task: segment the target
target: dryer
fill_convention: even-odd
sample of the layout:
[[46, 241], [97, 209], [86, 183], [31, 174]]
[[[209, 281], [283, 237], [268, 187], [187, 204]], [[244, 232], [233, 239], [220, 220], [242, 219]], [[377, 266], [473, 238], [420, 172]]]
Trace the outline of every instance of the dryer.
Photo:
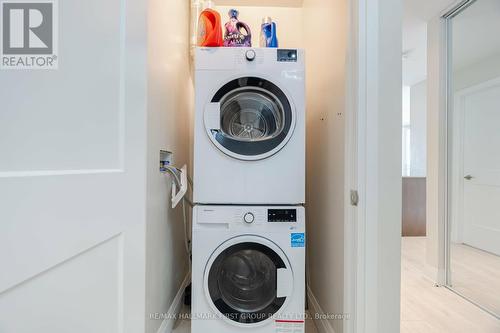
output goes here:
[[304, 208], [300, 206], [196, 206], [193, 211], [192, 296], [191, 333], [227, 333], [244, 332], [261, 333], [292, 332], [297, 333], [304, 332], [305, 292], [305, 223]]
[[300, 204], [305, 202], [305, 52], [299, 49], [247, 48], [197, 48], [195, 62], [195, 96], [194, 157], [194, 202], [204, 204]]

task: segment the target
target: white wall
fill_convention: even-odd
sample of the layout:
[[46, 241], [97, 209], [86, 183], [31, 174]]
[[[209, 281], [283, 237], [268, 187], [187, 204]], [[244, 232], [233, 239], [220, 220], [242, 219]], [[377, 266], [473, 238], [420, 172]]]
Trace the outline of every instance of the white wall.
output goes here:
[[479, 62], [469, 66], [461, 68], [455, 68], [453, 71], [453, 90], [457, 91], [474, 86], [487, 81], [500, 77], [500, 54], [486, 58]]
[[[308, 258], [310, 277], [310, 288], [325, 313], [344, 313], [344, 177], [344, 163], [345, 93], [348, 13], [347, 0], [304, 0], [304, 30], [307, 64], [307, 194], [306, 198], [308, 231]], [[337, 333], [343, 332], [343, 321], [332, 319], [331, 324]]]
[[411, 117], [410, 124], [411, 132], [410, 136], [411, 146], [411, 153], [410, 176], [415, 177], [426, 177], [427, 161], [427, 139], [426, 135], [427, 121], [427, 84], [425, 80], [410, 87], [410, 111]]
[[158, 0], [149, 0], [148, 38], [148, 107], [147, 178], [146, 269], [146, 333], [156, 332], [161, 324], [161, 320], [149, 319], [149, 313], [166, 313], [188, 270], [188, 260], [184, 245], [184, 236], [181, 204], [174, 210], [170, 208], [170, 190], [171, 178], [159, 172], [159, 150], [168, 150], [174, 152], [174, 165], [181, 166], [189, 161], [189, 136], [188, 123], [191, 111], [192, 89], [189, 64], [189, 2], [185, 0], [162, 1]]
[[410, 129], [411, 115], [411, 91], [410, 86], [404, 85], [402, 91], [402, 124], [403, 128], [402, 139], [402, 176], [406, 177], [410, 176], [411, 172], [411, 139], [410, 135], [411, 133]]

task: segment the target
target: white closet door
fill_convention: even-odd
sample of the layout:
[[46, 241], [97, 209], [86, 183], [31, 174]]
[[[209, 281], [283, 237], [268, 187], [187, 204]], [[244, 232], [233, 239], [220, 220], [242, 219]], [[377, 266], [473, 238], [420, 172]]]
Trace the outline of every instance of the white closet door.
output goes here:
[[480, 89], [475, 90], [463, 96], [462, 101], [464, 116], [464, 123], [463, 190], [463, 242], [477, 248], [500, 255], [500, 79], [494, 84], [489, 84]]
[[144, 289], [145, 153], [146, 25], [145, 2], [129, 0], [60, 0], [58, 14], [59, 70], [0, 70], [0, 333], [107, 333], [122, 332], [139, 333], [144, 331]]

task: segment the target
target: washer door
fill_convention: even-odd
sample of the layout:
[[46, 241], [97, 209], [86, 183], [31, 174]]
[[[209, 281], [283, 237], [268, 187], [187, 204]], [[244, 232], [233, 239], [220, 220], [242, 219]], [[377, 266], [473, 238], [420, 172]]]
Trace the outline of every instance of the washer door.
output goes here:
[[291, 287], [294, 283], [290, 268], [286, 264], [284, 254], [279, 255], [276, 250], [259, 242], [246, 242], [236, 243], [231, 244], [213, 255], [205, 272], [206, 277], [205, 281], [209, 297], [215, 309], [231, 322], [245, 325], [261, 323], [272, 317], [282, 308], [291, 292]]
[[286, 95], [278, 86], [267, 80], [255, 77], [243, 77], [229, 82], [219, 89], [205, 110], [205, 126], [208, 134], [213, 143], [222, 151], [232, 157], [244, 160], [259, 160], [270, 156], [281, 150], [291, 137], [295, 124], [295, 116], [290, 102]]

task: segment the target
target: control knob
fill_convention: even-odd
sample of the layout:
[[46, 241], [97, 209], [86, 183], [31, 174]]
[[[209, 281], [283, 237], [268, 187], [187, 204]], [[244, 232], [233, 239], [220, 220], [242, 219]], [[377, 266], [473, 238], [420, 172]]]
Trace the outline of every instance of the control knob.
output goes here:
[[249, 212], [244, 215], [244, 222], [248, 223], [249, 224], [254, 222], [255, 218], [253, 213]]
[[247, 50], [245, 54], [247, 60], [250, 61], [254, 61], [256, 57], [256, 54], [255, 50], [251, 49], [249, 50]]

